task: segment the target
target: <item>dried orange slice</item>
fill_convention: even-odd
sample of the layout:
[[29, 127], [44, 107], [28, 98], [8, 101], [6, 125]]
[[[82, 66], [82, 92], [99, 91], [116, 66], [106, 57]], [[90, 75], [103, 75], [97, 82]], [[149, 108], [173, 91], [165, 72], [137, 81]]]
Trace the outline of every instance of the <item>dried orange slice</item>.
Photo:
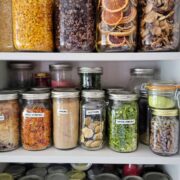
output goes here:
[[105, 10], [103, 10], [102, 15], [102, 21], [106, 24], [110, 26], [114, 26], [118, 25], [121, 21], [123, 17], [123, 15], [122, 11], [114, 13], [109, 12]]
[[124, 9], [125, 9], [129, 2], [129, 0], [102, 0], [102, 5], [105, 10], [110, 12], [113, 13], [118, 12]]
[[137, 15], [137, 11], [136, 8], [132, 7], [131, 7], [127, 9], [128, 10], [123, 12], [123, 17], [120, 23], [121, 24], [127, 23], [125, 24], [129, 23], [135, 19]]
[[126, 38], [124, 36], [122, 37], [112, 35], [108, 35], [107, 38], [107, 40], [108, 44], [114, 47], [119, 47], [123, 46], [126, 41]]

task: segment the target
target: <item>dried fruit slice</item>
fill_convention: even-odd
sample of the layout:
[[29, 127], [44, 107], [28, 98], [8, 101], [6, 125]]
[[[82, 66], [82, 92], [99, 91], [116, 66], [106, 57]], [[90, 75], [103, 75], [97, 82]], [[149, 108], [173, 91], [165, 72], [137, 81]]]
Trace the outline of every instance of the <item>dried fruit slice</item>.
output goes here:
[[123, 12], [123, 17], [120, 23], [121, 24], [127, 23], [125, 24], [129, 23], [135, 19], [137, 15], [137, 11], [136, 8], [132, 7], [131, 7], [126, 10], [128, 11]]
[[121, 11], [121, 10], [125, 9], [129, 2], [129, 0], [102, 0], [102, 5], [105, 10], [110, 12], [112, 13]]
[[121, 37], [112, 35], [108, 35], [107, 38], [107, 40], [108, 44], [114, 47], [119, 47], [123, 46], [126, 41], [126, 38], [125, 37]]
[[105, 10], [102, 12], [102, 21], [106, 24], [110, 26], [114, 26], [118, 25], [121, 21], [123, 17], [123, 15], [122, 11], [114, 13], [109, 12]]

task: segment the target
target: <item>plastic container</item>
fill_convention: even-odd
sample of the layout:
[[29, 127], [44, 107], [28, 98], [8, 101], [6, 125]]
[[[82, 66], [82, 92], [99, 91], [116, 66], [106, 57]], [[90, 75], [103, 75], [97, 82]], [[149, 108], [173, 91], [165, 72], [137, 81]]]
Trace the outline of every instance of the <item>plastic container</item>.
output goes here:
[[53, 121], [54, 129], [53, 133], [54, 141], [54, 146], [59, 149], [70, 149], [74, 148], [78, 145], [79, 125], [79, 91], [65, 91], [61, 90], [63, 91], [54, 91], [52, 92], [53, 104]]
[[179, 2], [178, 0], [170, 1], [150, 1], [142, 0], [140, 4], [141, 14], [140, 21], [141, 19], [140, 28], [140, 34], [141, 50], [144, 51], [171, 51], [178, 50], [180, 40], [179, 36], [180, 32], [179, 25], [180, 25], [179, 6]]
[[50, 166], [48, 169], [48, 174], [52, 174], [61, 173], [65, 174], [69, 171], [68, 170], [65, 166], [59, 165], [52, 165], [54, 166]]
[[2, 0], [4, 1], [0, 1], [0, 33], [0, 50], [1, 52], [5, 52], [14, 51], [13, 36], [12, 18], [12, 1], [10, 0]]
[[54, 88], [73, 88], [74, 86], [73, 82], [72, 81], [72, 66], [67, 64], [56, 64], [52, 65], [49, 65], [49, 67], [51, 74], [51, 87]]
[[35, 168], [28, 170], [26, 173], [26, 175], [36, 175], [41, 177], [45, 177], [47, 175], [47, 171], [46, 168]]
[[93, 51], [95, 48], [95, 23], [96, 15], [95, 17], [96, 2], [93, 0], [78, 0], [74, 1], [70, 0], [55, 0], [55, 40], [56, 50], [62, 52], [66, 51], [76, 52]]
[[80, 86], [82, 90], [99, 89], [101, 89], [101, 76], [103, 73], [103, 68], [101, 67], [96, 67], [92, 68], [86, 67], [80, 67], [79, 69], [78, 67], [78, 71], [80, 78]]
[[25, 176], [19, 179], [20, 180], [44, 180], [44, 178], [36, 175], [28, 175], [26, 176]]
[[138, 133], [137, 131], [138, 127], [138, 112], [137, 95], [129, 92], [125, 92], [121, 93], [114, 93], [110, 94], [109, 100], [108, 111], [108, 143], [110, 148], [115, 151], [120, 152], [132, 152], [136, 150], [137, 149]]
[[20, 109], [18, 99], [18, 95], [16, 92], [12, 92], [10, 91], [8, 92], [0, 92], [0, 134], [0, 151], [10, 151], [18, 148], [19, 146], [19, 124], [20, 116], [19, 118]]
[[172, 180], [172, 178], [166, 174], [157, 172], [148, 172], [150, 173], [146, 173], [143, 177], [144, 180]]
[[109, 52], [130, 51], [134, 51], [136, 47], [137, 43], [136, 42], [137, 20], [137, 2], [135, 1], [127, 1], [129, 0], [120, 1], [102, 0], [104, 1], [98, 0], [97, 15], [97, 30], [96, 47], [97, 51]]
[[48, 148], [51, 144], [51, 114], [52, 116], [51, 110], [50, 93], [46, 92], [28, 91], [30, 92], [23, 93], [22, 96], [23, 100], [23, 104], [21, 116], [22, 117], [21, 122], [21, 133], [22, 145], [24, 149], [33, 151], [42, 150]]
[[34, 74], [33, 80], [34, 82], [34, 87], [44, 88], [49, 87], [50, 87], [50, 74], [45, 72], [42, 72]]
[[23, 1], [16, 0], [12, 0], [12, 7], [13, 15], [12, 13], [13, 21], [13, 30], [14, 44], [16, 49], [20, 51], [52, 51], [53, 49], [53, 24], [52, 20], [53, 14], [53, 0], [47, 0], [31, 1], [21, 0]]
[[177, 154], [179, 150], [179, 120], [178, 111], [177, 109], [169, 110], [163, 110], [156, 109], [152, 110], [152, 117], [150, 125], [150, 147], [152, 151], [156, 154], [163, 156], [169, 156]]
[[25, 166], [21, 165], [12, 165], [8, 166], [5, 170], [5, 172], [11, 174], [15, 180], [16, 179], [17, 179], [21, 177], [25, 174], [26, 168]]
[[4, 173], [0, 173], [0, 180], [14, 180], [12, 175], [10, 174]]
[[45, 179], [46, 180], [69, 180], [67, 176], [68, 175], [66, 175], [62, 173], [56, 173], [54, 174], [48, 174]]

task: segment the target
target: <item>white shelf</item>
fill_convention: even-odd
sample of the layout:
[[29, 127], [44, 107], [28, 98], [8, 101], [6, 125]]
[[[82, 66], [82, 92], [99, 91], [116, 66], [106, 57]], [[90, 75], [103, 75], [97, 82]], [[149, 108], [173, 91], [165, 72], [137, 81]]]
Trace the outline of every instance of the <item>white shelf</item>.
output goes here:
[[25, 61], [160, 61], [179, 60], [180, 58], [180, 52], [164, 52], [158, 53], [160, 52], [154, 53], [105, 53], [24, 53], [15, 52], [11, 53], [0, 53], [0, 61], [8, 61], [12, 60]]
[[164, 164], [168, 165], [171, 164], [176, 165], [180, 165], [180, 155], [176, 155], [171, 157], [164, 157], [156, 155], [151, 152], [147, 146], [141, 145], [140, 145], [137, 151], [132, 153], [118, 153], [111, 150], [107, 148], [97, 151], [89, 151], [78, 148], [71, 150], [61, 151], [63, 150], [58, 150], [54, 148], [50, 148], [46, 150], [42, 151], [26, 151], [21, 148], [11, 152], [8, 152], [0, 153], [0, 162], [14, 162], [25, 163], [23, 162], [32, 163], [85, 163], [114, 164]]

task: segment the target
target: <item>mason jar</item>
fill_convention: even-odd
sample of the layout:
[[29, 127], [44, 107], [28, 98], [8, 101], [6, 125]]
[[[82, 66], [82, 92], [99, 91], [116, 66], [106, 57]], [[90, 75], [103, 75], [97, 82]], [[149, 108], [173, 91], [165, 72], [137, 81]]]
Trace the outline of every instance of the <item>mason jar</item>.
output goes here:
[[83, 91], [82, 92], [82, 100], [80, 110], [81, 114], [80, 115], [81, 120], [80, 125], [80, 143], [81, 147], [87, 150], [97, 150], [103, 148], [105, 137], [104, 135], [105, 131], [106, 112], [106, 108], [105, 95], [104, 91], [98, 90], [85, 90]]
[[123, 153], [131, 152], [135, 151], [137, 149], [138, 137], [138, 112], [137, 95], [130, 92], [124, 92], [120, 93], [114, 93], [110, 94], [109, 100], [108, 111], [108, 143], [110, 148], [115, 151], [120, 152], [125, 152]]

